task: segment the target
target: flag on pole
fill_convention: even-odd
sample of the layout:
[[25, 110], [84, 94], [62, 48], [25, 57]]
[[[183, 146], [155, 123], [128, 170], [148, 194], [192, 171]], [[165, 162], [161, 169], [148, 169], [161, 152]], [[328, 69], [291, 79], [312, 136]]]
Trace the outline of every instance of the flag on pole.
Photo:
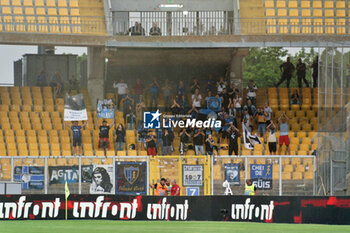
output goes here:
[[256, 135], [251, 135], [251, 134], [247, 128], [246, 128], [244, 124], [242, 124], [243, 136], [244, 144], [246, 149], [254, 149], [254, 145], [257, 144], [262, 144], [262, 143], [259, 137], [255, 134]]
[[65, 181], [65, 218], [67, 221], [67, 204], [68, 198], [70, 194], [67, 181]]

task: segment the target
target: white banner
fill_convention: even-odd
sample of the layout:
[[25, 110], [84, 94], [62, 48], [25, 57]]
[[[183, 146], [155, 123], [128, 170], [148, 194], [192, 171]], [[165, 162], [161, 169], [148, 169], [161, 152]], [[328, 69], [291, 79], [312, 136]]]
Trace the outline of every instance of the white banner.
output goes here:
[[66, 93], [65, 102], [64, 117], [64, 121], [84, 121], [88, 120], [86, 108], [84, 101], [84, 97], [83, 94], [73, 95], [75, 96], [70, 96]]

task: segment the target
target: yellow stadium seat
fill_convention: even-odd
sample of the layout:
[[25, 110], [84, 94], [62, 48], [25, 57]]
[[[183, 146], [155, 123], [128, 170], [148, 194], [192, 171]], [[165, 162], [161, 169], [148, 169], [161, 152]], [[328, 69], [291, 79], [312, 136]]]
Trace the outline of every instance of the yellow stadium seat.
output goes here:
[[71, 8], [74, 7], [79, 7], [78, 0], [69, 0], [69, 5]]
[[310, 17], [311, 15], [311, 11], [308, 9], [303, 9], [302, 12], [302, 16], [305, 17]]
[[4, 6], [9, 6], [10, 5], [10, 1], [8, 0], [1, 0], [1, 5]]
[[286, 17], [287, 15], [287, 10], [285, 9], [278, 9], [278, 15], [277, 13], [278, 17]]
[[12, 6], [21, 6], [21, 0], [12, 0]]
[[301, 1], [301, 7], [304, 8], [310, 8], [310, 1]]
[[325, 17], [334, 17], [334, 10], [325, 10]]
[[275, 15], [275, 10], [273, 9], [267, 9], [266, 12], [266, 16], [269, 17], [274, 17]]
[[49, 7], [56, 7], [56, 1], [54, 0], [46, 0], [46, 5]]
[[299, 15], [299, 11], [296, 9], [291, 9], [289, 12], [289, 16], [294, 17], [298, 17]]
[[325, 1], [324, 3], [324, 7], [327, 8], [334, 8], [334, 6], [333, 1]]
[[105, 154], [103, 150], [97, 150], [95, 151], [96, 155], [97, 156], [105, 156]]
[[288, 7], [291, 8], [298, 8], [298, 2], [296, 1], [292, 1], [290, 0], [288, 3]]
[[303, 179], [302, 174], [302, 172], [294, 172], [293, 175], [293, 180], [302, 180]]
[[313, 3], [313, 8], [322, 8], [322, 1], [318, 1], [314, 0]]
[[266, 0], [265, 3], [265, 8], [274, 8], [274, 1], [270, 0]]
[[67, 7], [67, 1], [65, 0], [58, 0], [58, 7]]
[[291, 180], [291, 173], [289, 172], [283, 172], [282, 175], [282, 180]]
[[23, 5], [26, 6], [33, 6], [33, 1], [31, 0], [23, 0]]
[[345, 9], [346, 5], [345, 7], [345, 1], [336, 1], [336, 8], [341, 9]]
[[286, 6], [285, 1], [283, 0], [278, 0], [276, 3], [276, 7], [279, 8], [285, 8]]
[[311, 147], [307, 144], [300, 144], [300, 150], [303, 151], [309, 151], [309, 147]]
[[117, 155], [120, 156], [126, 156], [126, 151], [124, 150], [120, 151], [117, 151]]

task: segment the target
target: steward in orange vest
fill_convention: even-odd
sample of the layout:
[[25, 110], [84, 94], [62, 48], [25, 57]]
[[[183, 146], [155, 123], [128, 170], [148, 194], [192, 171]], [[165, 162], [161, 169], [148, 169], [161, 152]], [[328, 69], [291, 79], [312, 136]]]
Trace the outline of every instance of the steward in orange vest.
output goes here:
[[166, 196], [167, 194], [167, 188], [166, 183], [165, 185], [166, 180], [165, 178], [161, 178], [160, 182], [156, 184], [152, 185], [150, 185], [150, 188], [154, 189], [154, 195], [157, 196]]

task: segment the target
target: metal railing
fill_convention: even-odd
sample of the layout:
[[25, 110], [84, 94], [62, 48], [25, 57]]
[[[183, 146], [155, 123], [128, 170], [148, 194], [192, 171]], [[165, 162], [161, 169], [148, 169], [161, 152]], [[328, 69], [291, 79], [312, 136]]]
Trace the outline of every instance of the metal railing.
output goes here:
[[[181, 194], [186, 196], [187, 190], [185, 179], [186, 174], [183, 169], [183, 165], [202, 167], [202, 184], [198, 186], [199, 195], [223, 195], [225, 190], [222, 185], [225, 180], [228, 179], [226, 165], [228, 164], [237, 165], [236, 174], [237, 182], [231, 186], [234, 195], [240, 195], [244, 194], [244, 190], [245, 180], [252, 178], [252, 174], [251, 166], [270, 165], [269, 172], [265, 179], [269, 179], [269, 187], [264, 187], [259, 191], [259, 195], [315, 195], [316, 160], [315, 156], [255, 156], [187, 156], [157, 156], [153, 157], [147, 156], [81, 156], [77, 157], [69, 156], [41, 156], [37, 157], [33, 156], [26, 157], [20, 156], [13, 157], [5, 156], [0, 157], [0, 181], [20, 181], [25, 183], [23, 191], [24, 194], [55, 194], [64, 193], [64, 180], [68, 177], [72, 177], [70, 183], [70, 189], [71, 193], [80, 194], [90, 194], [91, 182], [87, 181], [91, 177], [92, 169], [99, 166], [106, 166], [110, 168], [110, 182], [115, 186], [120, 183], [116, 170], [119, 163], [143, 163], [146, 167], [145, 179], [147, 190], [145, 193], [152, 195], [154, 193], [149, 189], [149, 185], [159, 181], [160, 177], [164, 177], [177, 180], [182, 189]], [[287, 168], [292, 170], [284, 171]], [[301, 165], [303, 170], [299, 170]], [[30, 176], [34, 176], [33, 181]], [[124, 173], [117, 172], [119, 175]]]

